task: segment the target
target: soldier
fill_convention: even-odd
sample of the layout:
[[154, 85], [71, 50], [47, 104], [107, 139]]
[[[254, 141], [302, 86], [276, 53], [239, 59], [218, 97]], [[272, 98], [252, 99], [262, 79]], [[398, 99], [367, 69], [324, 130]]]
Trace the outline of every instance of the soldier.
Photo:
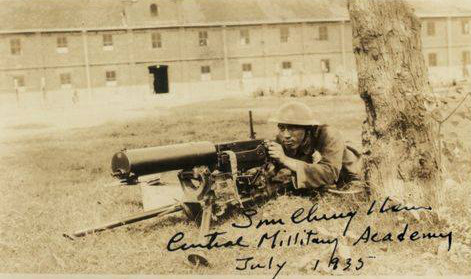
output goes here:
[[297, 102], [291, 102], [281, 106], [268, 121], [277, 123], [279, 131], [275, 141], [267, 141], [269, 155], [289, 170], [295, 179], [294, 184], [295, 189], [315, 189], [324, 188], [333, 189], [335, 193], [339, 189], [359, 192], [364, 190], [364, 184], [361, 179], [359, 167], [360, 153], [353, 148], [346, 145], [340, 133], [332, 127], [318, 123], [314, 118], [311, 110], [307, 105]]

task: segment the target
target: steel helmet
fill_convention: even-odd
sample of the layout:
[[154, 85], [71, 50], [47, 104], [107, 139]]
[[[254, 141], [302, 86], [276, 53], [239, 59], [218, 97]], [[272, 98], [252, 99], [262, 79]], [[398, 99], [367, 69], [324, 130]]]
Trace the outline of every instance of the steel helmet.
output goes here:
[[319, 122], [315, 120], [311, 109], [305, 104], [298, 102], [293, 101], [282, 105], [268, 120], [269, 122], [296, 125], [308, 126], [319, 125]]

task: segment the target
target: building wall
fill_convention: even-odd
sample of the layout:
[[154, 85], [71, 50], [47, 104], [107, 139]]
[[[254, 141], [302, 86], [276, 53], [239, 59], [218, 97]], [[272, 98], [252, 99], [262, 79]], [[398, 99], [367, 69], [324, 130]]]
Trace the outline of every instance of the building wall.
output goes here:
[[[39, 58], [43, 58], [45, 67], [55, 67], [75, 65], [84, 65], [84, 54], [82, 33], [78, 32], [70, 32], [66, 33], [41, 33], [37, 41], [39, 42], [38, 46], [42, 49], [40, 50], [36, 66], [41, 67], [43, 62]], [[66, 38], [67, 44], [67, 48], [59, 48], [57, 42], [58, 38], [62, 38], [60, 37]]]
[[[222, 58], [224, 55], [223, 45], [222, 30], [220, 27], [211, 27], [209, 28], [185, 28], [182, 34], [184, 39], [181, 46], [182, 50], [182, 58], [185, 60], [198, 60], [205, 59]], [[201, 46], [199, 42], [199, 32], [207, 32], [207, 46]]]
[[[321, 23], [317, 24], [306, 24], [305, 29], [305, 48], [306, 52], [311, 53], [339, 53], [342, 51], [341, 38], [341, 23]], [[323, 27], [327, 28], [327, 40], [320, 40], [319, 35], [319, 27]]]
[[[131, 72], [131, 67], [127, 64], [115, 64], [113, 65], [102, 65], [92, 66], [90, 69], [91, 75], [91, 79], [92, 87], [107, 87], [128, 86], [133, 85]], [[116, 85], [107, 85], [106, 76], [106, 71], [114, 71], [116, 74]]]
[[[137, 30], [133, 31], [133, 44], [131, 48], [136, 62], [147, 62], [170, 61], [177, 61], [181, 59], [179, 45], [180, 41], [179, 36], [179, 30], [175, 28], [171, 29], [151, 29]], [[161, 46], [153, 49], [152, 42], [152, 34], [154, 33], [160, 34], [161, 42]]]
[[34, 78], [37, 84], [37, 88], [39, 89], [41, 85], [41, 79], [44, 73], [45, 78], [46, 82], [46, 90], [50, 90], [65, 89], [69, 87], [65, 85], [61, 85], [60, 74], [70, 74], [71, 81], [70, 88], [86, 88], [86, 78], [84, 68], [81, 66], [76, 67], [64, 67], [50, 68], [44, 71], [45, 72], [40, 71], [36, 77]]
[[[465, 45], [469, 46], [471, 41], [471, 18], [453, 18], [451, 21], [451, 26], [452, 32], [451, 30], [452, 45], [456, 46], [460, 46]], [[467, 21], [468, 25], [468, 33], [466, 34], [463, 32], [462, 27], [462, 21]]]
[[[5, 68], [9, 69], [13, 68], [17, 69], [26, 68], [33, 68], [38, 66], [42, 64], [41, 57], [42, 56], [37, 54], [39, 53], [38, 48], [41, 44], [38, 35], [33, 33], [25, 33], [27, 34], [22, 34], [2, 35], [0, 42], [0, 51], [2, 59], [0, 59], [0, 68], [5, 69]], [[14, 56], [11, 52], [10, 41], [16, 39], [20, 40], [21, 49], [20, 54]]]
[[[465, 68], [470, 66], [463, 65], [462, 56], [462, 52], [471, 49], [471, 34], [465, 34], [462, 29], [462, 21], [467, 20], [469, 25], [471, 22], [471, 18], [457, 18], [450, 18], [430, 19], [432, 18], [423, 19], [422, 31], [423, 51], [425, 60], [429, 68], [430, 79], [436, 83], [449, 81], [455, 79], [466, 78]], [[435, 26], [435, 34], [431, 36], [432, 35], [427, 34], [427, 22], [434, 22]], [[435, 52], [437, 63], [436, 65], [431, 65], [429, 60], [430, 56], [428, 55]]]
[[[275, 24], [277, 25], [268, 25], [266, 26], [264, 34], [265, 50], [267, 54], [275, 56], [280, 55], [285, 55], [297, 53], [302, 53], [302, 26], [298, 24], [285, 24], [281, 25]], [[280, 37], [280, 33], [283, 28], [287, 28], [289, 33], [287, 42], [281, 42]]]
[[[158, 0], [141, 0], [136, 2], [129, 1], [123, 3], [123, 10], [125, 9], [128, 21], [134, 25], [150, 25], [155, 24], [155, 20], [158, 19], [160, 22], [169, 24], [178, 22], [179, 14], [179, 6], [177, 5], [178, 1]], [[150, 4], [156, 4], [158, 8], [158, 15], [153, 17], [150, 11]]]
[[[101, 32], [87, 32], [88, 39], [89, 59], [91, 65], [99, 65], [117, 63], [124, 63], [129, 61], [131, 48], [130, 43], [130, 34], [124, 31], [107, 31]], [[103, 44], [103, 36], [105, 34], [113, 36], [112, 37], [113, 46], [107, 49]]]
[[[444, 18], [428, 18], [422, 20], [422, 30], [421, 34], [423, 46], [428, 48], [443, 47], [447, 46], [448, 31], [447, 33], [447, 20]], [[427, 28], [428, 24], [433, 24], [435, 27], [435, 33], [429, 35], [427, 31], [428, 27]]]
[[[228, 54], [229, 57], [253, 57], [262, 56], [264, 53], [264, 26], [258, 25], [253, 25], [249, 26], [244, 26], [226, 27], [226, 42]], [[249, 44], [242, 43], [241, 31], [247, 31], [249, 35]]]
[[24, 80], [24, 88], [19, 88], [20, 92], [31, 91], [39, 91], [40, 87], [41, 78], [43, 71], [37, 69], [31, 68], [33, 69], [26, 69], [10, 70], [3, 72], [4, 78], [5, 83], [2, 83], [2, 92], [14, 92], [14, 79], [17, 77], [22, 77]]
[[[354, 77], [355, 62], [352, 50], [352, 36], [350, 22], [323, 22], [319, 23], [279, 24], [219, 27], [175, 27], [136, 29], [127, 29], [112, 31], [64, 32], [53, 32], [0, 35], [0, 92], [14, 92], [13, 77], [24, 76], [25, 91], [39, 91], [41, 87], [41, 78], [46, 78], [46, 90], [61, 90], [60, 73], [70, 73], [72, 82], [71, 88], [87, 89], [85, 42], [87, 42], [91, 87], [113, 88], [121, 86], [141, 85], [152, 90], [152, 75], [149, 74], [148, 66], [167, 65], [169, 70], [170, 93], [185, 88], [192, 90], [199, 85], [210, 88], [212, 84], [226, 84], [226, 87], [247, 90], [255, 88], [277, 88], [314, 85], [321, 86], [331, 83], [337, 74], [349, 77]], [[422, 34], [424, 58], [428, 66], [429, 53], [436, 53], [437, 65], [428, 67], [432, 79], [438, 80], [459, 77], [463, 74], [462, 51], [471, 51], [471, 34], [462, 34], [462, 18], [455, 18], [448, 20], [444, 18], [434, 19], [426, 18], [423, 22]], [[165, 10], [172, 10], [173, 1], [139, 1], [137, 5], [141, 5], [147, 9], [150, 4], [157, 3], [159, 7], [159, 16], [166, 16], [169, 23], [175, 20], [179, 13], [167, 14]], [[11, 55], [10, 40], [17, 38], [21, 40], [21, 55]], [[159, 32], [161, 39], [161, 46], [153, 48], [151, 33]], [[106, 71], [116, 71], [116, 84], [110, 84], [106, 82]], [[67, 37], [67, 51], [59, 50], [57, 41], [59, 37]], [[113, 46], [106, 48], [103, 44], [103, 34], [112, 35]], [[152, 18], [150, 12], [138, 18], [142, 24], [151, 24]], [[330, 69], [329, 73], [322, 73], [321, 60], [328, 60]], [[435, 35], [427, 35], [427, 22], [434, 22]], [[128, 19], [138, 16], [126, 4], [125, 7]], [[207, 45], [201, 44], [199, 32], [207, 32]], [[251, 75], [244, 74], [242, 70], [243, 64], [251, 64]], [[241, 43], [241, 31], [249, 34], [249, 43]], [[281, 41], [282, 29], [289, 29], [287, 42]], [[203, 77], [201, 69], [205, 66], [210, 66], [210, 74]], [[291, 62], [291, 68], [288, 72], [282, 68], [283, 62]], [[327, 38], [321, 39], [320, 28], [327, 28]], [[451, 33], [447, 32], [451, 26]]]

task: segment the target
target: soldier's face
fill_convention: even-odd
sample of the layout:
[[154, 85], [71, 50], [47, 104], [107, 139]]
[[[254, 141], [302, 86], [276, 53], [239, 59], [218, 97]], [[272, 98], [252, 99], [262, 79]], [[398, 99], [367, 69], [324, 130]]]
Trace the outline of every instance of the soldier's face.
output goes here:
[[304, 139], [305, 135], [306, 132], [305, 127], [296, 125], [283, 124], [279, 123], [278, 126], [279, 132], [278, 137], [281, 141], [282, 145], [287, 149], [291, 150], [295, 150], [300, 146]]

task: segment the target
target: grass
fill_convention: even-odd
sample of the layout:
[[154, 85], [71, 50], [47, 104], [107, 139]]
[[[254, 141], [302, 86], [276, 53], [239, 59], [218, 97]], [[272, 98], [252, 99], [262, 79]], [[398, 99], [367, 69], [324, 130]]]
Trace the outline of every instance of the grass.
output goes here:
[[[198, 231], [197, 226], [178, 214], [159, 220], [151, 220], [71, 241], [63, 237], [63, 233], [92, 226], [141, 211], [142, 207], [139, 187], [105, 187], [114, 181], [109, 174], [109, 164], [112, 154], [124, 148], [134, 148], [206, 140], [217, 142], [239, 140], [248, 138], [247, 109], [253, 109], [257, 136], [261, 138], [273, 138], [276, 127], [265, 122], [271, 111], [288, 99], [274, 98], [235, 99], [163, 109], [159, 108], [142, 118], [120, 122], [112, 122], [96, 127], [39, 132], [2, 142], [14, 150], [1, 158], [0, 171], [2, 180], [0, 242], [1, 255], [0, 273], [73, 273], [158, 274], [181, 273], [221, 274], [235, 273], [236, 257], [252, 255], [263, 262], [276, 253], [276, 261], [289, 260], [281, 274], [325, 274], [329, 271], [310, 271], [302, 264], [316, 258], [326, 259], [329, 247], [292, 247], [285, 249], [254, 248], [214, 250], [206, 253], [213, 267], [193, 269], [184, 263], [185, 252], [167, 252], [165, 248], [170, 237], [180, 230], [196, 242]], [[471, 216], [469, 205], [470, 189], [466, 184], [471, 179], [469, 167], [459, 166], [467, 172], [451, 173], [441, 192], [443, 197], [437, 211], [442, 220], [439, 227], [431, 227], [428, 222], [419, 222], [407, 215], [359, 216], [352, 224], [350, 237], [342, 238], [341, 257], [364, 257], [374, 255], [357, 274], [469, 274], [471, 270], [468, 264], [471, 258], [470, 227], [468, 221]], [[360, 146], [361, 123], [364, 116], [360, 98], [349, 96], [303, 99], [314, 108], [318, 119], [337, 128], [356, 146]], [[409, 244], [389, 243], [351, 246], [368, 224], [381, 232], [394, 231], [408, 221], [418, 230], [444, 231], [452, 229], [455, 236], [452, 252], [444, 252], [440, 241], [420, 241]], [[365, 211], [365, 206], [340, 197], [326, 195], [319, 199], [283, 196], [259, 208], [256, 218], [288, 218], [290, 212], [301, 206], [308, 208], [317, 201], [321, 210], [329, 213], [355, 208]], [[227, 231], [226, 240], [242, 234], [253, 245], [263, 232], [259, 229], [236, 230], [231, 227], [232, 223], [246, 220], [238, 213], [217, 222], [217, 231]], [[334, 236], [342, 232], [344, 220], [300, 225], [287, 225], [285, 229], [292, 232], [316, 228], [323, 236]], [[259, 270], [239, 274], [265, 273], [273, 275], [274, 271]], [[467, 129], [454, 130], [464, 138]], [[25, 130], [28, 126], [12, 127], [12, 133], [19, 129]], [[163, 177], [171, 179], [171, 174]], [[31, 129], [41, 128], [33, 125]]]

